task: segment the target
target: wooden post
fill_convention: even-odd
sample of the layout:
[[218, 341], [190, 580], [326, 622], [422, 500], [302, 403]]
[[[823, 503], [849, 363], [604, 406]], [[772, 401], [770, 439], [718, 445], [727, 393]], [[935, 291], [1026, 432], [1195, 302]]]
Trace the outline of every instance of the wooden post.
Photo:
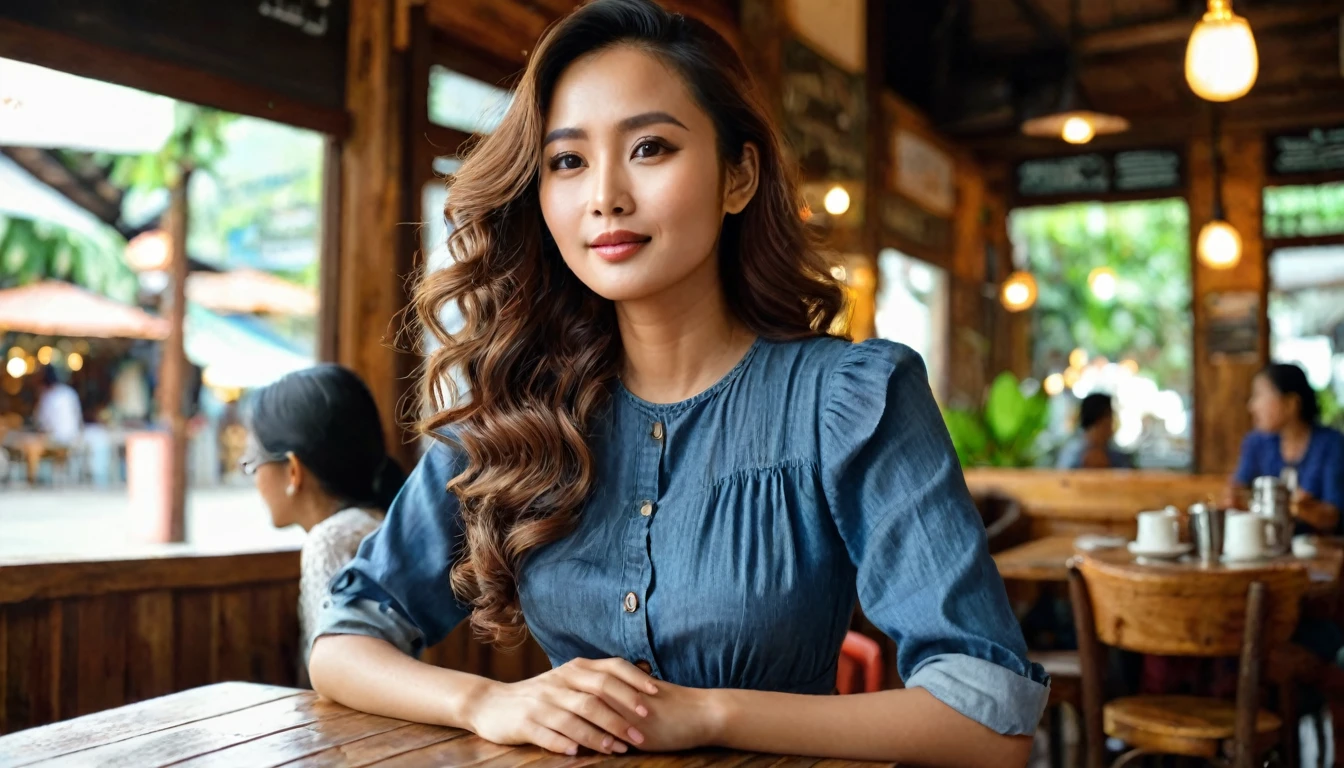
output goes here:
[[[1202, 473], [1230, 473], [1235, 469], [1242, 440], [1252, 426], [1246, 407], [1254, 374], [1268, 362], [1268, 326], [1266, 300], [1269, 268], [1262, 240], [1262, 197], [1265, 173], [1263, 137], [1258, 133], [1225, 134], [1221, 141], [1224, 164], [1222, 183], [1226, 219], [1242, 236], [1243, 250], [1239, 263], [1230, 269], [1214, 270], [1201, 263], [1195, 250], [1200, 229], [1211, 219], [1213, 204], [1211, 144], [1206, 135], [1192, 140], [1188, 156], [1190, 170], [1189, 211], [1192, 270], [1194, 334], [1193, 345], [1195, 470]], [[1234, 357], [1213, 355], [1208, 348], [1209, 297], [1231, 292], [1258, 293], [1260, 333], [1257, 348], [1248, 354]]]
[[405, 56], [395, 50], [396, 0], [352, 0], [350, 8], [349, 48], [346, 103], [353, 127], [341, 150], [339, 294], [336, 340], [337, 360], [363, 377], [379, 409], [390, 454], [408, 467], [416, 453], [398, 419], [400, 403], [410, 384], [404, 374], [409, 367], [405, 358], [394, 349], [396, 325], [407, 300], [404, 282], [412, 261], [397, 228], [407, 226], [409, 206], [404, 170], [408, 99], [427, 99], [427, 93], [408, 93]]
[[191, 172], [185, 169], [171, 192], [168, 220], [170, 244], [168, 315], [171, 325], [170, 336], [163, 342], [159, 386], [159, 401], [162, 421], [168, 425], [171, 438], [171, 448], [168, 454], [167, 479], [170, 491], [166, 525], [162, 527], [169, 542], [185, 542], [186, 480], [186, 464], [187, 442], [185, 408], [186, 360], [184, 344], [186, 289], [188, 269], [187, 241], [189, 212], [187, 191]]

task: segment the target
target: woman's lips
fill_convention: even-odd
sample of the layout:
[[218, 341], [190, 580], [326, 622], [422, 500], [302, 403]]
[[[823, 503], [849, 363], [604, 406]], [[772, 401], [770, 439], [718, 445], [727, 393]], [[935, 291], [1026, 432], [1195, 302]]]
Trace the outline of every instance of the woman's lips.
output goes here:
[[650, 241], [642, 240], [629, 241], [605, 245], [595, 245], [591, 246], [600, 258], [610, 263], [623, 261], [631, 257], [646, 245]]

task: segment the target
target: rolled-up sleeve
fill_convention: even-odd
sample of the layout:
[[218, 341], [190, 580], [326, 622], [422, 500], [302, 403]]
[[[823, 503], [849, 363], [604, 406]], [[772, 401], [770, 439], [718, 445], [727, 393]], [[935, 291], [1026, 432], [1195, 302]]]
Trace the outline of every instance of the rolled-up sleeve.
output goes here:
[[921, 357], [905, 346], [883, 341], [870, 341], [852, 347], [830, 377], [821, 427], [823, 485], [831, 512], [857, 571], [857, 591], [865, 616], [897, 643], [897, 669], [907, 687], [923, 688], [949, 707], [1003, 735], [1033, 734], [1047, 702], [1049, 679], [1041, 667], [1028, 661], [1025, 642], [988, 549], [984, 527], [970, 497], [952, 445], [930, 389]]
[[358, 634], [386, 640], [413, 657], [443, 638], [469, 615], [470, 609], [454, 597], [448, 575], [463, 539], [457, 498], [447, 490], [447, 483], [460, 472], [461, 456], [456, 447], [436, 442], [423, 456], [391, 506], [382, 525], [362, 542], [355, 558], [333, 577], [313, 635]]

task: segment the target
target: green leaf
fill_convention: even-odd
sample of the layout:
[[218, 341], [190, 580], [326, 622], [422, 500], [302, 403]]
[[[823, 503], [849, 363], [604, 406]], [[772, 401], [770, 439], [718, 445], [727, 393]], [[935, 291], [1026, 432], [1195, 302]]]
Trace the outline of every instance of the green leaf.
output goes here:
[[978, 415], [971, 412], [955, 409], [947, 409], [943, 414], [952, 441], [962, 466], [975, 466], [983, 462], [986, 448], [988, 444], [988, 435]]
[[1011, 372], [1005, 372], [998, 375], [991, 384], [985, 407], [985, 422], [994, 441], [1001, 444], [1011, 443], [1022, 428], [1027, 412], [1027, 402], [1020, 390], [1017, 378]]

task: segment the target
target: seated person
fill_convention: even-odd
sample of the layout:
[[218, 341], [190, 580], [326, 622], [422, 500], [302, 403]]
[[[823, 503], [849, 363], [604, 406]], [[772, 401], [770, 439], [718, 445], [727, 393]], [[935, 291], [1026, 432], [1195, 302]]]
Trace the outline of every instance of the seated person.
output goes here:
[[1319, 408], [1316, 395], [1303, 370], [1295, 364], [1271, 364], [1254, 378], [1248, 408], [1255, 428], [1243, 441], [1238, 467], [1230, 482], [1225, 504], [1230, 507], [1246, 508], [1246, 490], [1258, 476], [1283, 477], [1287, 468], [1295, 471], [1296, 479], [1293, 513], [1298, 519], [1299, 532], [1308, 531], [1334, 533], [1339, 531], [1340, 510], [1344, 505], [1344, 435], [1319, 423]]
[[323, 365], [287, 375], [253, 394], [247, 445], [240, 463], [243, 472], [252, 476], [277, 528], [297, 523], [308, 532], [301, 554], [299, 624], [302, 659], [301, 678], [306, 680], [306, 659], [317, 617], [326, 598], [331, 577], [353, 559], [361, 541], [379, 526], [387, 509], [405, 481], [404, 471], [387, 454], [379, 414], [372, 396], [357, 375], [341, 366]]
[[1061, 450], [1057, 464], [1058, 469], [1133, 469], [1133, 458], [1119, 450], [1112, 445], [1115, 428], [1113, 406], [1110, 394], [1093, 393], [1083, 399], [1079, 411], [1080, 433], [1068, 442]]

